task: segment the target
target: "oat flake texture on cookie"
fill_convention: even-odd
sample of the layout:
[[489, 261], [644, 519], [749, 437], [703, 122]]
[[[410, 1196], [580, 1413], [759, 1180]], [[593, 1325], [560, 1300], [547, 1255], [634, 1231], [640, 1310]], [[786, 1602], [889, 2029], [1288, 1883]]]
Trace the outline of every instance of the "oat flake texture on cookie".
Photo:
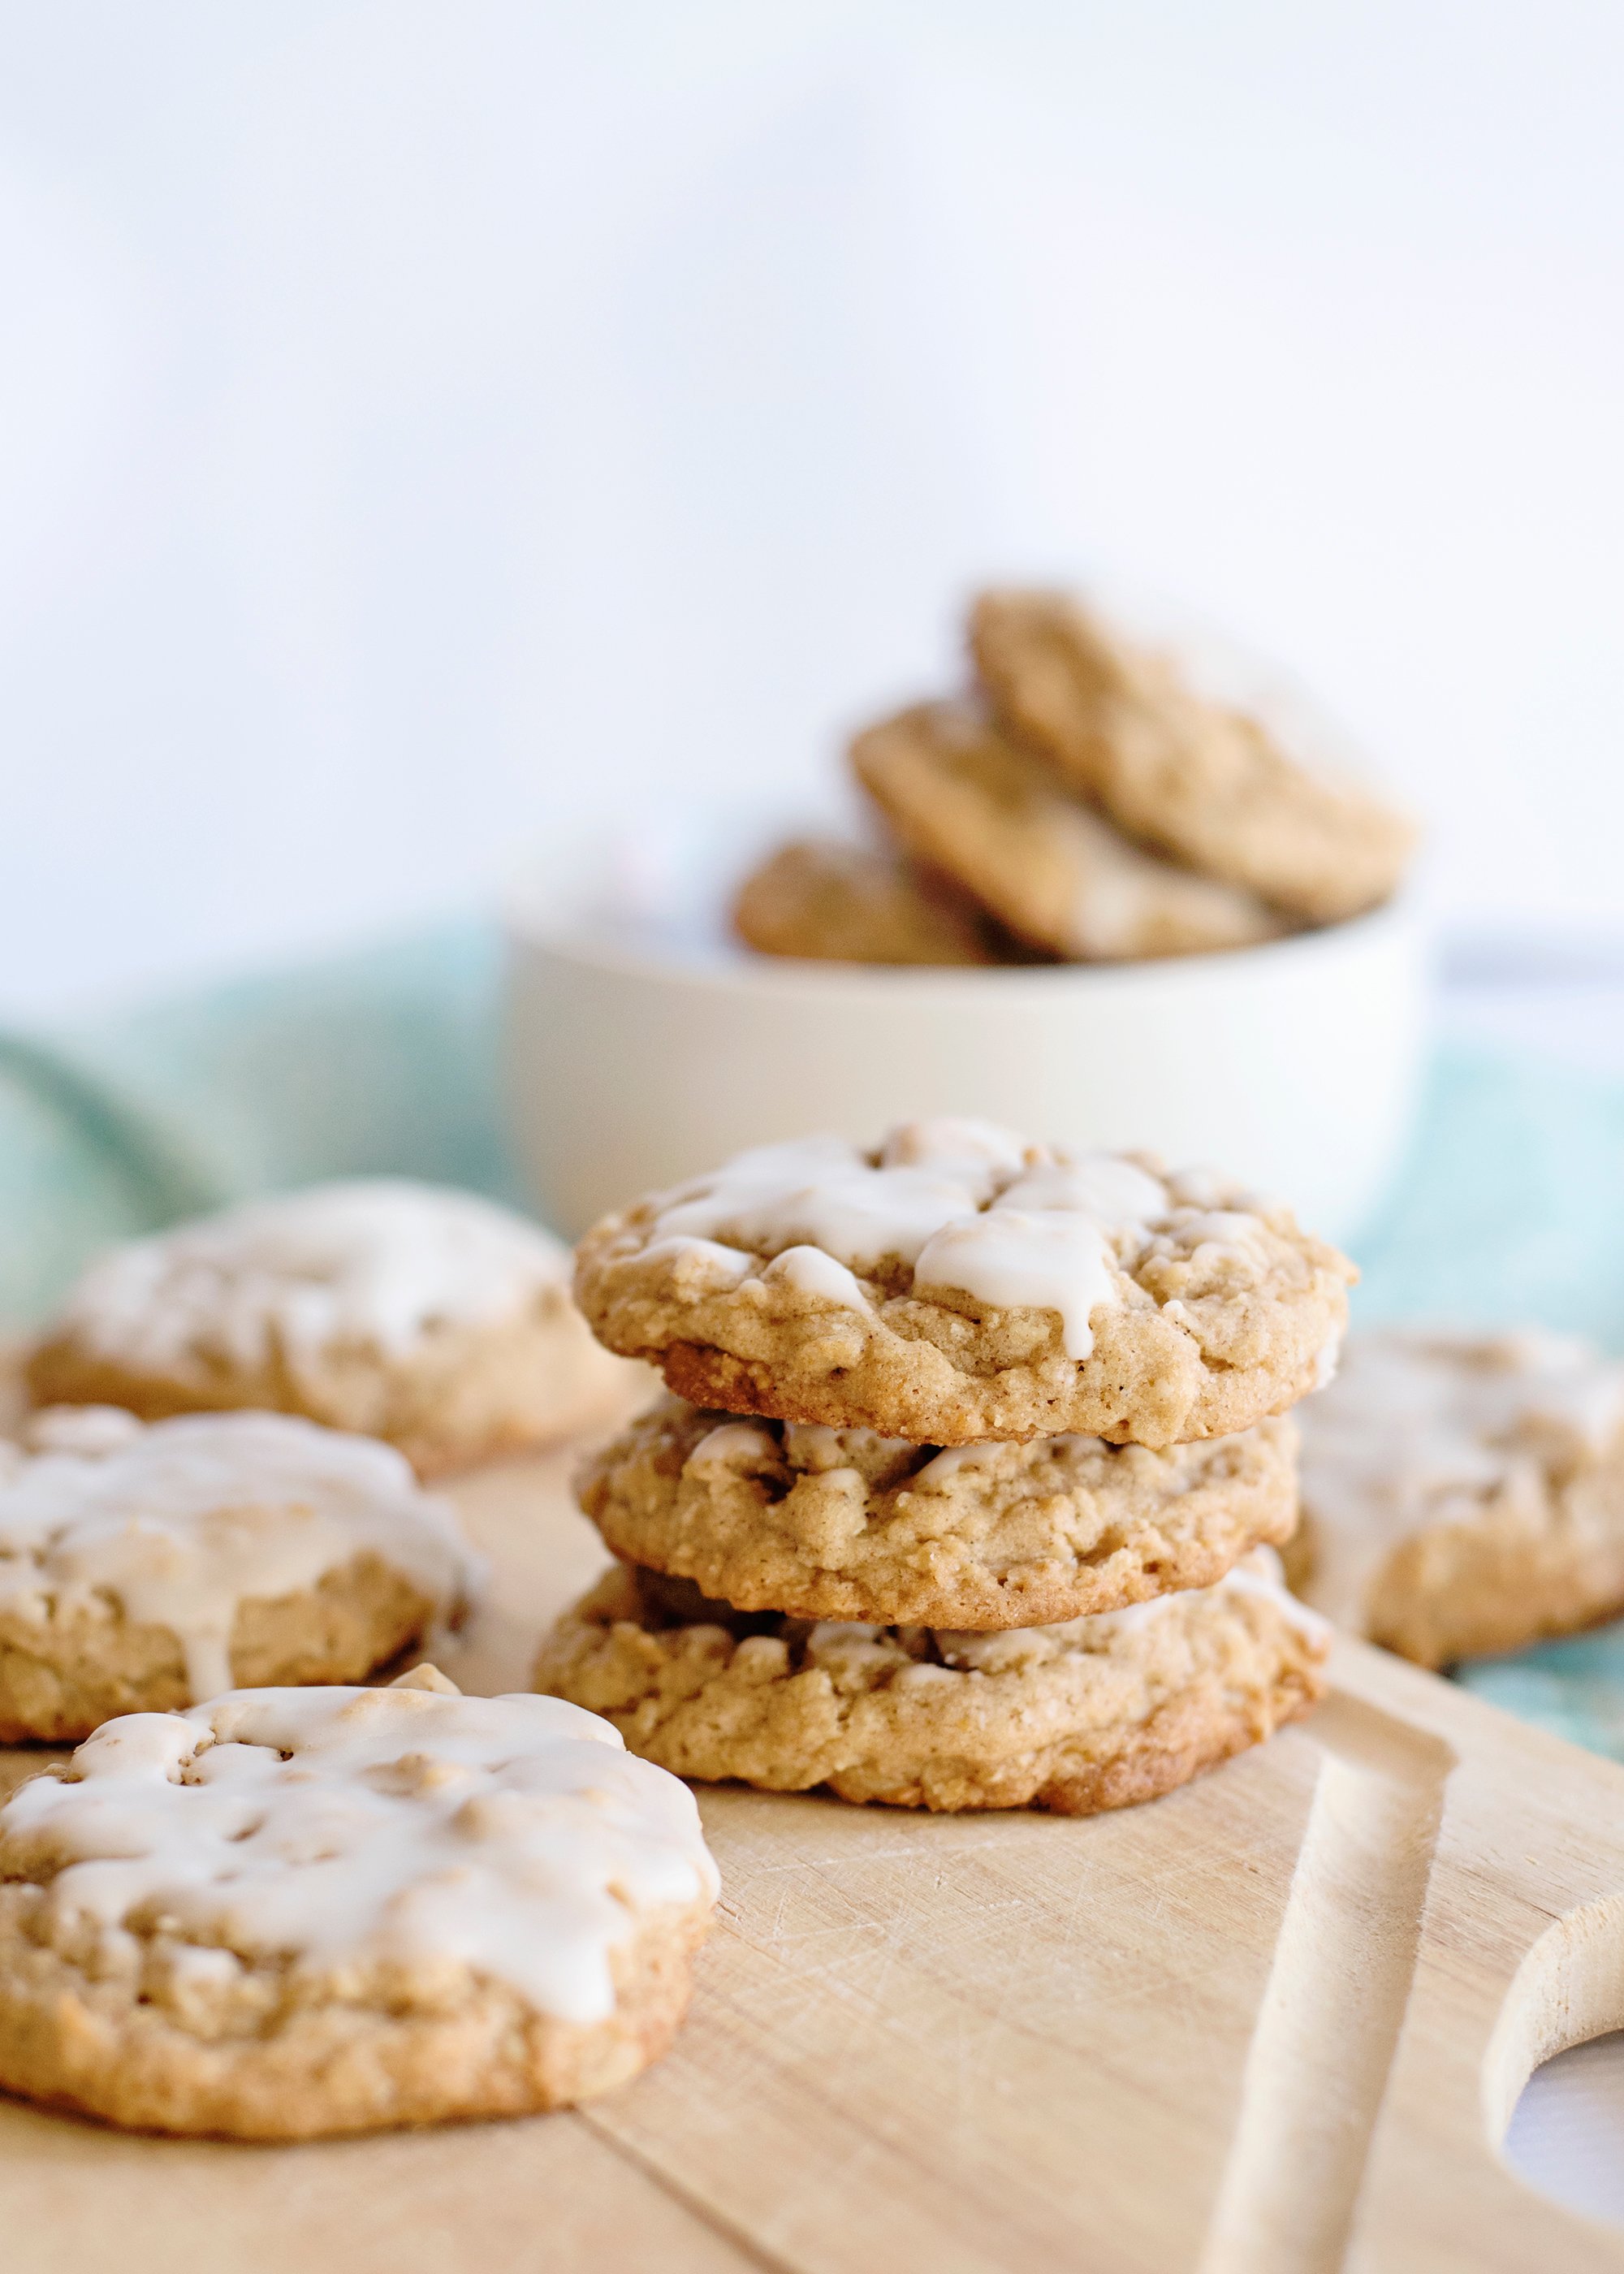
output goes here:
[[629, 1757], [609, 1723], [564, 1703], [531, 1695], [468, 1698], [427, 1668], [392, 1690], [240, 1690], [184, 1713], [133, 1715], [109, 1722], [77, 1751], [64, 1774], [25, 1784], [0, 1813], [0, 2086], [139, 2128], [285, 2139], [546, 2108], [613, 2089], [665, 2050], [687, 1999], [689, 1954], [707, 1927], [718, 1882], [690, 1793], [661, 1769]]
[[633, 1562], [696, 1584], [704, 1595], [744, 1611], [773, 1610], [801, 1617], [982, 1630], [1023, 1627], [1109, 1612], [1176, 1589], [1210, 1585], [1255, 1545], [1284, 1542], [1297, 1522], [1296, 1434], [1289, 1418], [1270, 1419], [1239, 1434], [1157, 1449], [1073, 1435], [940, 1449], [854, 1430], [709, 1413], [667, 1396], [587, 1458], [577, 1479], [581, 1504], [613, 1552]]
[[476, 1583], [476, 1566], [449, 1504], [427, 1494], [395, 1449], [277, 1413], [195, 1414], [146, 1425], [121, 1408], [56, 1407], [31, 1417], [18, 1445], [0, 1442], [0, 1741], [78, 1741], [114, 1713], [184, 1706], [244, 1682], [314, 1683], [358, 1680], [433, 1625], [455, 1622]]
[[652, 1360], [675, 1391], [699, 1405], [949, 1445], [1072, 1432], [1154, 1447], [1237, 1432], [1288, 1407], [1332, 1370], [1354, 1270], [1344, 1256], [1298, 1229], [1289, 1211], [1205, 1171], [1168, 1171], [1150, 1155], [1071, 1154], [977, 1120], [940, 1118], [900, 1125], [870, 1151], [831, 1135], [758, 1148], [675, 1189], [648, 1196], [593, 1227], [577, 1250], [575, 1294], [595, 1331], [612, 1350]]
[[148, 1418], [199, 1409], [265, 1408], [289, 1412], [395, 1442], [424, 1474], [447, 1471], [563, 1435], [606, 1414], [623, 1390], [623, 1373], [592, 1340], [568, 1296], [568, 1252], [547, 1231], [477, 1195], [405, 1180], [357, 1178], [258, 1200], [113, 1249], [89, 1266], [27, 1363], [35, 1402], [120, 1404]]
[[690, 1584], [621, 1564], [563, 1615], [541, 1647], [536, 1684], [610, 1716], [635, 1751], [684, 1775], [797, 1792], [825, 1785], [843, 1800], [949, 1811], [1032, 1806], [1078, 1816], [1149, 1801], [1254, 1744], [1311, 1708], [1323, 1690], [1328, 1624], [1286, 1593], [1273, 1551], [1261, 1547], [1210, 1587], [1169, 1593], [1111, 1614], [994, 1633], [747, 1615], [701, 1598]]

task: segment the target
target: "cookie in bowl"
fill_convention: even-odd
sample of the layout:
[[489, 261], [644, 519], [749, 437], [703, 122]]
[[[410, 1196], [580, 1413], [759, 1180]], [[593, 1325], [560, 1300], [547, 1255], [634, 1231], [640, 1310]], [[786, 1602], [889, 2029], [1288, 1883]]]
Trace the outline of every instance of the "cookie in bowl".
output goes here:
[[954, 892], [930, 872], [891, 852], [829, 838], [805, 838], [783, 845], [751, 871], [734, 895], [732, 926], [743, 943], [761, 953], [813, 960], [891, 966], [973, 966], [1006, 960], [975, 902]]
[[88, 1267], [26, 1361], [26, 1382], [34, 1402], [119, 1404], [147, 1419], [194, 1411], [259, 1409], [284, 1412], [395, 1444], [424, 1476], [442, 1473], [531, 1448], [609, 1417], [625, 1394], [627, 1373], [594, 1343], [569, 1298], [568, 1251], [539, 1227], [476, 1195], [406, 1179], [342, 1180], [256, 1201], [113, 1249]]
[[1040, 591], [992, 591], [981, 595], [971, 613], [970, 647], [979, 677], [1000, 718], [1101, 806], [1121, 828], [1206, 876], [1241, 887], [1303, 922], [1328, 923], [1359, 915], [1392, 896], [1414, 852], [1417, 832], [1411, 821], [1357, 780], [1301, 762], [1259, 719], [1199, 695], [1172, 658], [1121, 637], [1099, 614], [1066, 593]]
[[978, 706], [962, 701], [918, 704], [860, 734], [850, 749], [853, 772], [893, 831], [913, 854], [950, 875], [1014, 934], [1059, 958], [1092, 961], [1134, 960], [1232, 949], [1281, 937], [1289, 927], [1244, 887], [1194, 873], [1133, 843], [1039, 754], [1013, 739]]

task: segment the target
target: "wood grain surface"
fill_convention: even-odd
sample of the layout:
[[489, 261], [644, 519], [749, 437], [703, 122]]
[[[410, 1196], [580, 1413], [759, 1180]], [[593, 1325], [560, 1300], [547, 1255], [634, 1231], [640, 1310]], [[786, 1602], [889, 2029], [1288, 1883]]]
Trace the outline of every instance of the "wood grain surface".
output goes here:
[[[628, 2090], [583, 2112], [506, 2124], [286, 2149], [127, 2137], [0, 2099], [0, 2270], [12, 2274], [466, 2274], [771, 2268], [807, 2274], [974, 2274], [1083, 2268], [1089, 2274], [1488, 2274], [1624, 2269], [1624, 2239], [1536, 2197], [1501, 2163], [1495, 2146], [1530, 2068], [1560, 2045], [1624, 2023], [1624, 1771], [1513, 1722], [1444, 1683], [1359, 1645], [1339, 1646], [1333, 1697], [1311, 1722], [1154, 1805], [1080, 1822], [1018, 1813], [948, 1818], [713, 1788], [700, 1798], [725, 1884], [719, 1926], [699, 1958], [694, 2007], [672, 2056]], [[602, 1562], [595, 1535], [568, 1503], [565, 1455], [470, 1478], [454, 1493], [493, 1567], [488, 1604], [446, 1667], [468, 1689], [523, 1687], [538, 1632]], [[0, 1787], [50, 1756], [0, 1754]]]

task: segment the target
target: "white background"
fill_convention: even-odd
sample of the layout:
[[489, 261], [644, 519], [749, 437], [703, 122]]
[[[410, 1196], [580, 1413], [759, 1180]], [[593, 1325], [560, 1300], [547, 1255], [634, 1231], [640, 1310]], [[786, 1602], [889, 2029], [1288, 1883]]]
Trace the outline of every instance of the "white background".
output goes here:
[[954, 667], [956, 606], [980, 576], [1106, 568], [1180, 597], [1289, 665], [1436, 821], [1430, 893], [1452, 927], [1581, 938], [1622, 932], [1624, 654], [1624, 13], [1607, 0], [1225, 0], [884, 4], [884, 0], [9, 0], [0, 110], [0, 1010], [33, 1013], [354, 937], [483, 898], [526, 841], [661, 787], [827, 791], [842, 723]]

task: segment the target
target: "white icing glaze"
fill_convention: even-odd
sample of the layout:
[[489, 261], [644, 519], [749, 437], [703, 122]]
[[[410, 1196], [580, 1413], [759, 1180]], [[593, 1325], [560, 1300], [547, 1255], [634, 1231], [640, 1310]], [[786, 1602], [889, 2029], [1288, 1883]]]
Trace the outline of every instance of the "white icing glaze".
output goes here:
[[1214, 1209], [1194, 1211], [1176, 1210], [1172, 1222], [1181, 1243], [1193, 1256], [1210, 1247], [1254, 1265], [1265, 1260], [1259, 1252], [1266, 1228], [1256, 1216], [1233, 1209]]
[[725, 1422], [706, 1434], [692, 1449], [686, 1465], [697, 1472], [710, 1467], [739, 1468], [777, 1460], [779, 1449], [771, 1432], [763, 1425], [747, 1420]]
[[718, 1291], [739, 1284], [752, 1275], [753, 1260], [748, 1254], [713, 1241], [677, 1234], [656, 1238], [643, 1253], [645, 1261], [669, 1261], [681, 1268], [684, 1276]]
[[1042, 1210], [1075, 1209], [1103, 1226], [1143, 1232], [1148, 1226], [1166, 1221], [1170, 1202], [1166, 1185], [1137, 1164], [1120, 1156], [1095, 1154], [1073, 1160], [1045, 1162], [1029, 1169], [1000, 1195], [1003, 1206]]
[[1624, 1363], [1605, 1358], [1581, 1341], [1539, 1332], [1493, 1337], [1389, 1329], [1350, 1337], [1334, 1382], [1300, 1405], [1302, 1497], [1313, 1525], [1314, 1567], [1308, 1590], [1311, 1600], [1341, 1624], [1360, 1629], [1372, 1582], [1397, 1546], [1433, 1525], [1474, 1521], [1494, 1493], [1543, 1496], [1550, 1478], [1595, 1464], [1624, 1428]]
[[873, 1167], [853, 1145], [816, 1138], [756, 1150], [739, 1156], [698, 1189], [675, 1197], [662, 1209], [653, 1230], [656, 1240], [674, 1235], [738, 1244], [769, 1254], [809, 1244], [849, 1267], [872, 1267], [891, 1256], [910, 1264], [936, 1229], [977, 1205], [973, 1186], [944, 1171], [924, 1166]]
[[448, 1504], [422, 1491], [404, 1458], [387, 1446], [278, 1414], [190, 1415], [147, 1426], [108, 1408], [52, 1409], [29, 1423], [29, 1442], [40, 1449], [0, 1478], [0, 1608], [41, 1620], [55, 1607], [106, 1615], [109, 1602], [133, 1622], [162, 1625], [178, 1637], [192, 1697], [204, 1699], [230, 1687], [229, 1640], [239, 1605], [305, 1590], [368, 1552], [400, 1571], [447, 1616], [469, 1593], [475, 1568]]
[[1328, 1644], [1333, 1633], [1332, 1622], [1286, 1587], [1282, 1561], [1274, 1549], [1265, 1546], [1255, 1548], [1236, 1564], [1219, 1585], [1237, 1593], [1249, 1593], [1268, 1601], [1298, 1632], [1312, 1642]]
[[1251, 1594], [1267, 1601], [1301, 1634], [1312, 1642], [1328, 1642], [1333, 1630], [1329, 1621], [1288, 1589], [1280, 1557], [1273, 1548], [1264, 1545], [1252, 1548], [1209, 1589], [1162, 1594], [1080, 1623], [1104, 1630], [1128, 1632], [1156, 1620], [1175, 1605], [1199, 1594], [1213, 1598], [1227, 1593]]
[[944, 1449], [921, 1466], [912, 1480], [911, 1489], [916, 1492], [946, 1489], [951, 1480], [966, 1469], [975, 1470], [992, 1466], [1001, 1457], [1005, 1448], [996, 1442], [985, 1442]]
[[101, 1405], [59, 1405], [41, 1409], [25, 1417], [18, 1428], [22, 1449], [30, 1453], [63, 1453], [94, 1458], [124, 1448], [141, 1439], [145, 1426], [137, 1415], [122, 1407]]
[[[913, 1480], [913, 1490], [944, 1488], [961, 1470], [989, 1467], [997, 1462], [1007, 1448], [993, 1441], [944, 1449], [921, 1467]], [[1063, 1453], [1075, 1448], [1102, 1448], [1103, 1440], [1071, 1433], [1064, 1433], [1030, 1441], [1026, 1449], [1034, 1455], [1048, 1448]]]
[[1060, 1314], [1064, 1349], [1072, 1360], [1086, 1360], [1094, 1346], [1090, 1317], [1097, 1306], [1116, 1302], [1112, 1254], [1104, 1229], [1092, 1218], [1074, 1210], [1019, 1210], [999, 1203], [981, 1213], [944, 1227], [927, 1245], [915, 1264], [915, 1290], [922, 1295], [933, 1288], [963, 1291], [995, 1308], [1049, 1308]]
[[1018, 1174], [1040, 1151], [1007, 1129], [981, 1119], [942, 1116], [899, 1125], [886, 1134], [880, 1151], [882, 1167], [910, 1165], [946, 1172], [975, 1191], [979, 1199], [991, 1198], [996, 1181]]
[[[903, 1125], [885, 1137], [876, 1164], [854, 1145], [829, 1135], [756, 1148], [664, 1197], [653, 1221], [644, 1258], [721, 1258], [733, 1274], [718, 1284], [739, 1284], [752, 1269], [744, 1249], [769, 1259], [761, 1272], [852, 1308], [868, 1307], [853, 1273], [875, 1270], [890, 1258], [914, 1268], [916, 1290], [958, 1290], [998, 1307], [1052, 1309], [1060, 1314], [1067, 1355], [1085, 1359], [1093, 1349], [1092, 1311], [1120, 1299], [1113, 1271], [1120, 1250], [1139, 1247], [1180, 1216], [1168, 1184], [1116, 1155], [1067, 1156], [982, 1122], [944, 1118]], [[1259, 1228], [1251, 1217], [1220, 1212], [1210, 1216], [1210, 1236], [1240, 1243]]]
[[764, 1284], [783, 1280], [801, 1292], [822, 1296], [845, 1308], [868, 1309], [867, 1296], [850, 1269], [816, 1246], [802, 1244], [783, 1250], [767, 1264], [761, 1276]]
[[[934, 1641], [949, 1667], [960, 1671], [997, 1671], [1005, 1663], [1015, 1665], [1032, 1642], [1098, 1644], [1139, 1630], [1166, 1615], [1176, 1607], [1244, 1593], [1267, 1601], [1298, 1633], [1315, 1644], [1330, 1640], [1330, 1622], [1287, 1590], [1279, 1555], [1266, 1545], [1252, 1550], [1209, 1588], [1162, 1594], [1115, 1611], [1034, 1629], [1011, 1629], [991, 1632], [934, 1630]], [[824, 1621], [809, 1629], [805, 1647], [808, 1663], [861, 1662], [865, 1655], [892, 1662], [900, 1633], [921, 1631], [855, 1623]]]
[[109, 1721], [75, 1752], [66, 1782], [42, 1777], [21, 1788], [0, 1814], [0, 1870], [11, 1876], [49, 1873], [48, 1930], [66, 1935], [91, 1922], [109, 1969], [135, 1959], [129, 1930], [162, 1918], [180, 1941], [205, 1946], [199, 1962], [235, 1973], [237, 1960], [289, 1960], [299, 1973], [398, 1965], [439, 1984], [462, 1970], [507, 1984], [536, 2009], [571, 2022], [593, 2023], [613, 2011], [613, 1955], [650, 1911], [713, 1900], [718, 1884], [691, 1794], [670, 1773], [628, 1755], [611, 1724], [565, 1701], [528, 1695], [479, 1699], [422, 1689], [336, 1688], [235, 1691], [182, 1714], [137, 1714]]
[[333, 1183], [252, 1202], [113, 1250], [89, 1268], [70, 1295], [61, 1322], [100, 1353], [150, 1370], [184, 1372], [192, 1352], [205, 1348], [243, 1367], [262, 1365], [279, 1350], [296, 1366], [311, 1363], [335, 1344], [362, 1344], [396, 1356], [408, 1354], [435, 1328], [479, 1325], [522, 1312], [545, 1292], [561, 1297], [568, 1284], [568, 1252], [543, 1230], [476, 1195], [403, 1180], [357, 1180]]

